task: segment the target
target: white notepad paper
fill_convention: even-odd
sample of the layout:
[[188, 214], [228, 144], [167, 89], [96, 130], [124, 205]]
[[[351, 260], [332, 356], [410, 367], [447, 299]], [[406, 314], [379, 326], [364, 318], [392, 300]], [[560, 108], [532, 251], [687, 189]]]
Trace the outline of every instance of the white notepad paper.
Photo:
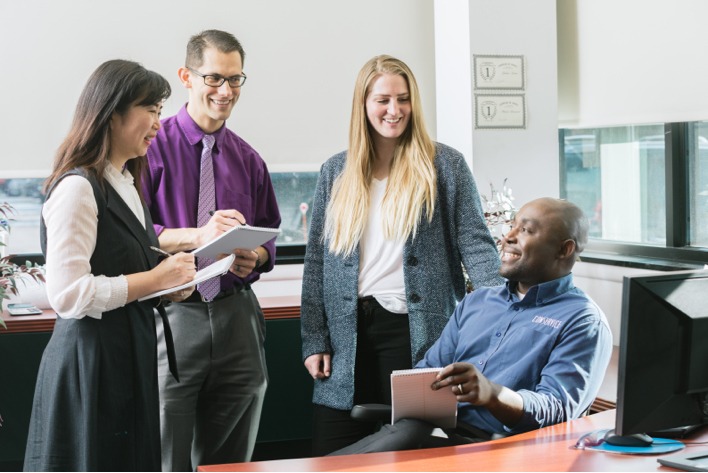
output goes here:
[[441, 428], [452, 428], [456, 427], [457, 407], [456, 395], [452, 391], [451, 387], [445, 387], [435, 391], [431, 389], [431, 384], [435, 381], [437, 373], [443, 368], [418, 368], [420, 369], [396, 370], [391, 373], [392, 411], [392, 424], [403, 418], [413, 418], [427, 421]]
[[234, 249], [238, 249], [253, 250], [259, 246], [275, 238], [281, 233], [280, 229], [261, 227], [257, 227], [246, 225], [238, 225], [225, 232], [206, 244], [194, 250], [193, 254], [197, 257], [202, 257], [214, 259], [220, 254], [231, 254]]
[[223, 275], [228, 271], [235, 258], [234, 253], [213, 263], [197, 272], [193, 280], [181, 285], [155, 292], [138, 299], [141, 301], [168, 294], [196, 285], [214, 277]]

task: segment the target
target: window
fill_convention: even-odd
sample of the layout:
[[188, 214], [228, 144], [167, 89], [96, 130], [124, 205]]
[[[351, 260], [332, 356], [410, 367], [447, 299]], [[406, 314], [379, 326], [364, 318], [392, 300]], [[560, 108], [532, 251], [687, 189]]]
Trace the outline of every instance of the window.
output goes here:
[[3, 254], [13, 254], [40, 253], [39, 228], [39, 221], [41, 206], [43, 202], [42, 186], [45, 178], [13, 178], [11, 179], [0, 179], [0, 202], [6, 202], [13, 207], [14, 213], [8, 215], [11, 229], [7, 248], [1, 248]]
[[[307, 238], [307, 231], [312, 210], [312, 202], [319, 172], [275, 172], [271, 175], [282, 218], [281, 228], [282, 232], [277, 241], [278, 247], [278, 261], [283, 262], [301, 262]], [[41, 208], [43, 201], [42, 187], [44, 178], [12, 178], [0, 180], [0, 202], [8, 202], [14, 209], [14, 213], [11, 217], [11, 231], [9, 239], [8, 252], [14, 254], [41, 253], [39, 238], [39, 223]]]
[[597, 251], [683, 261], [694, 264], [708, 262], [708, 136], [708, 122], [693, 123], [659, 124], [585, 129], [560, 129], [561, 171], [561, 197], [579, 205], [590, 219], [590, 251]]

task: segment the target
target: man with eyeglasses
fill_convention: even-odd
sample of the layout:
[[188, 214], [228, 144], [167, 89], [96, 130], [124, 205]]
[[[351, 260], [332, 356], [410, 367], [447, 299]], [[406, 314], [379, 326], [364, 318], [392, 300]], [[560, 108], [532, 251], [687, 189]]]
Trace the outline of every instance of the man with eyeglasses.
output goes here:
[[[167, 355], [161, 343], [158, 355], [161, 411], [162, 471], [190, 471], [201, 465], [249, 461], [254, 447], [268, 379], [264, 352], [265, 322], [259, 304], [250, 287], [262, 273], [272, 270], [275, 257], [275, 241], [270, 241], [254, 251], [235, 249], [236, 259], [227, 274], [202, 284], [184, 301], [166, 306], [174, 340], [180, 382], [175, 382], [168, 370]], [[162, 121], [162, 128], [147, 150], [148, 170], [141, 186], [162, 248], [170, 253], [195, 249], [238, 224], [277, 228], [281, 220], [268, 170], [258, 153], [225, 125], [238, 99], [246, 78], [243, 68], [244, 50], [234, 35], [218, 30], [206, 30], [192, 37], [188, 42], [185, 66], [178, 70], [180, 80], [188, 92], [189, 101], [177, 114]], [[161, 321], [157, 316], [158, 337], [164, 336]]]

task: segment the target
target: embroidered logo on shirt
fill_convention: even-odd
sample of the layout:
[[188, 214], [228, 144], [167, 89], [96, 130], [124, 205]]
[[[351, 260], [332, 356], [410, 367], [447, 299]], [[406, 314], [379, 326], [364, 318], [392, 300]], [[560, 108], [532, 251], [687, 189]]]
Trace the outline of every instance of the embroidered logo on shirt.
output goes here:
[[533, 323], [549, 326], [553, 328], [560, 328], [562, 324], [563, 323], [559, 320], [541, 316], [534, 316], [532, 320]]

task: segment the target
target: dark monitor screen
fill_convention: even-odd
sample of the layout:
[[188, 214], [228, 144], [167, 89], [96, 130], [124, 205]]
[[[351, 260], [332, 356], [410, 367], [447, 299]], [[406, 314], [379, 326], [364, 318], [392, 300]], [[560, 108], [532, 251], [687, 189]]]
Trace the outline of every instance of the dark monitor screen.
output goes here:
[[616, 434], [654, 433], [663, 430], [708, 423], [708, 271], [676, 271], [658, 275], [624, 277], [623, 288], [616, 429]]

